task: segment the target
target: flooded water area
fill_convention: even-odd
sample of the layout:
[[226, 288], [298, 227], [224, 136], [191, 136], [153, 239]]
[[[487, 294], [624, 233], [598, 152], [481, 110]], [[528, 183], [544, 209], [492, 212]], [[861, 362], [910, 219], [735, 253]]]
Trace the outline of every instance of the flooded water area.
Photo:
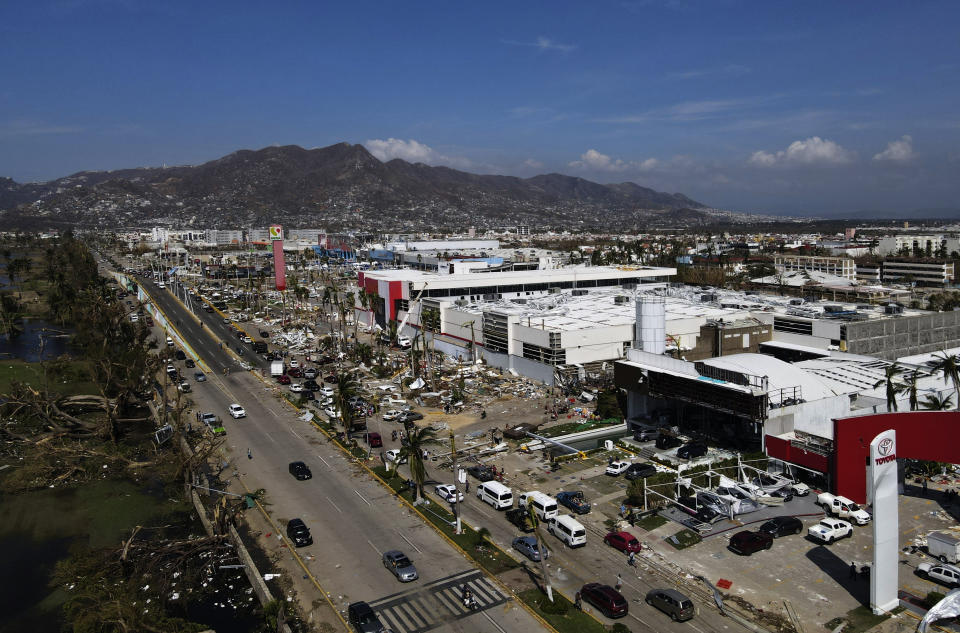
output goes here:
[[41, 319], [26, 318], [15, 321], [13, 331], [0, 334], [0, 360], [4, 359], [15, 358], [29, 362], [37, 362], [41, 359], [45, 360], [58, 357], [69, 351], [69, 342], [72, 331], [51, 324]]

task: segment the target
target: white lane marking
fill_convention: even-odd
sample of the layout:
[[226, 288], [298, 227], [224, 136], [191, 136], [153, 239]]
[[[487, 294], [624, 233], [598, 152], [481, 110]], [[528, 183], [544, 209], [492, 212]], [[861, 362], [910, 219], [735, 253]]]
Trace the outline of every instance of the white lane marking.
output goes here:
[[330, 503], [338, 512], [342, 513], [342, 510], [328, 497], [325, 498], [330, 502]]
[[277, 443], [275, 439], [271, 437], [271, 434], [269, 433], [264, 433], [264, 435], [274, 443], [276, 444]]
[[487, 614], [485, 610], [480, 612], [488, 621], [502, 633], [508, 633], [498, 624]]
[[689, 626], [699, 633], [703, 633], [703, 631], [696, 626], [692, 624], [688, 624]]
[[640, 622], [645, 626], [648, 628], [651, 628], [646, 622], [631, 612], [629, 615], [633, 618]]
[[354, 489], [355, 494], [359, 497], [369, 506], [371, 506], [371, 504], [358, 490]]
[[292, 429], [288, 428], [289, 431], [295, 436], [302, 440], [303, 438]]
[[317, 458], [328, 468], [330, 468], [330, 466], [323, 457], [321, 457], [318, 453]]
[[369, 540], [367, 540], [367, 541], [370, 546], [377, 554], [382, 556], [382, 552]]
[[422, 553], [422, 550], [421, 550], [403, 534], [398, 530], [395, 530], [400, 537], [404, 540], [419, 553]]

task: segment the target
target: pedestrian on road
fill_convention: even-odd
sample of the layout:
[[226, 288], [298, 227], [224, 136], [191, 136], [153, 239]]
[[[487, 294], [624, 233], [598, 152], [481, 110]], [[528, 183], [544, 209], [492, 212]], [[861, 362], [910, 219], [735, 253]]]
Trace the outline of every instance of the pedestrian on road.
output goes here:
[[574, 604], [575, 608], [579, 610], [582, 610], [582, 601], [581, 594], [579, 591], [575, 593], [575, 597]]
[[250, 448], [248, 448], [247, 453], [247, 455], [248, 459], [252, 459], [252, 452]]
[[465, 491], [468, 495], [470, 488], [470, 484], [468, 479], [465, 483]]
[[927, 495], [928, 484], [926, 478], [924, 478], [922, 482], [922, 484], [923, 496], [926, 497]]
[[618, 573], [615, 588], [618, 592], [621, 590], [622, 586], [622, 578], [620, 573]]
[[628, 555], [628, 563], [631, 567], [635, 565], [635, 556], [634, 552], [630, 551]]
[[849, 579], [856, 581], [858, 575], [857, 568], [855, 562], [851, 562], [849, 569]]

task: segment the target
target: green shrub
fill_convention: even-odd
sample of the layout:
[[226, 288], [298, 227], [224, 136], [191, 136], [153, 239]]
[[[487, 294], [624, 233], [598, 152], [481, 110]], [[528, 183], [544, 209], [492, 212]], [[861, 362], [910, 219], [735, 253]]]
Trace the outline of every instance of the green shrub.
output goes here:
[[927, 608], [932, 608], [936, 604], [945, 598], [945, 594], [936, 591], [932, 591], [926, 594], [925, 601]]
[[611, 629], [611, 633], [631, 633], [631, 631], [625, 624], [621, 623], [615, 623]]
[[552, 603], [545, 594], [540, 598], [538, 606], [545, 614], [558, 615], [565, 615], [568, 611], [570, 607], [570, 604], [563, 596], [556, 592], [553, 595], [554, 599]]

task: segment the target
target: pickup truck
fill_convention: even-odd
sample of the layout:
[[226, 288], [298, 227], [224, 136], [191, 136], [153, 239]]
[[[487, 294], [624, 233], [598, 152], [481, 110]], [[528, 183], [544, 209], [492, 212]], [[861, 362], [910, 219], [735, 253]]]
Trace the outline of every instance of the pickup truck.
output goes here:
[[845, 537], [852, 536], [853, 531], [852, 526], [849, 522], [837, 519], [829, 518], [824, 518], [819, 523], [808, 528], [808, 535], [812, 538], [827, 544]]
[[584, 495], [582, 491], [564, 491], [557, 493], [556, 498], [558, 503], [566, 507], [575, 513], [580, 515], [589, 513], [591, 510], [591, 504], [585, 501]]
[[197, 412], [197, 420], [208, 428], [213, 434], [218, 435], [225, 434], [226, 432], [221, 420], [218, 416], [213, 413], [207, 412], [203, 413]]
[[822, 507], [827, 514], [849, 519], [859, 525], [865, 525], [870, 522], [871, 518], [869, 514], [853, 501], [843, 496], [836, 496], [830, 493], [824, 493], [818, 494], [817, 504]]
[[523, 532], [530, 532], [534, 529], [530, 518], [526, 508], [512, 508], [505, 513], [507, 520]]

